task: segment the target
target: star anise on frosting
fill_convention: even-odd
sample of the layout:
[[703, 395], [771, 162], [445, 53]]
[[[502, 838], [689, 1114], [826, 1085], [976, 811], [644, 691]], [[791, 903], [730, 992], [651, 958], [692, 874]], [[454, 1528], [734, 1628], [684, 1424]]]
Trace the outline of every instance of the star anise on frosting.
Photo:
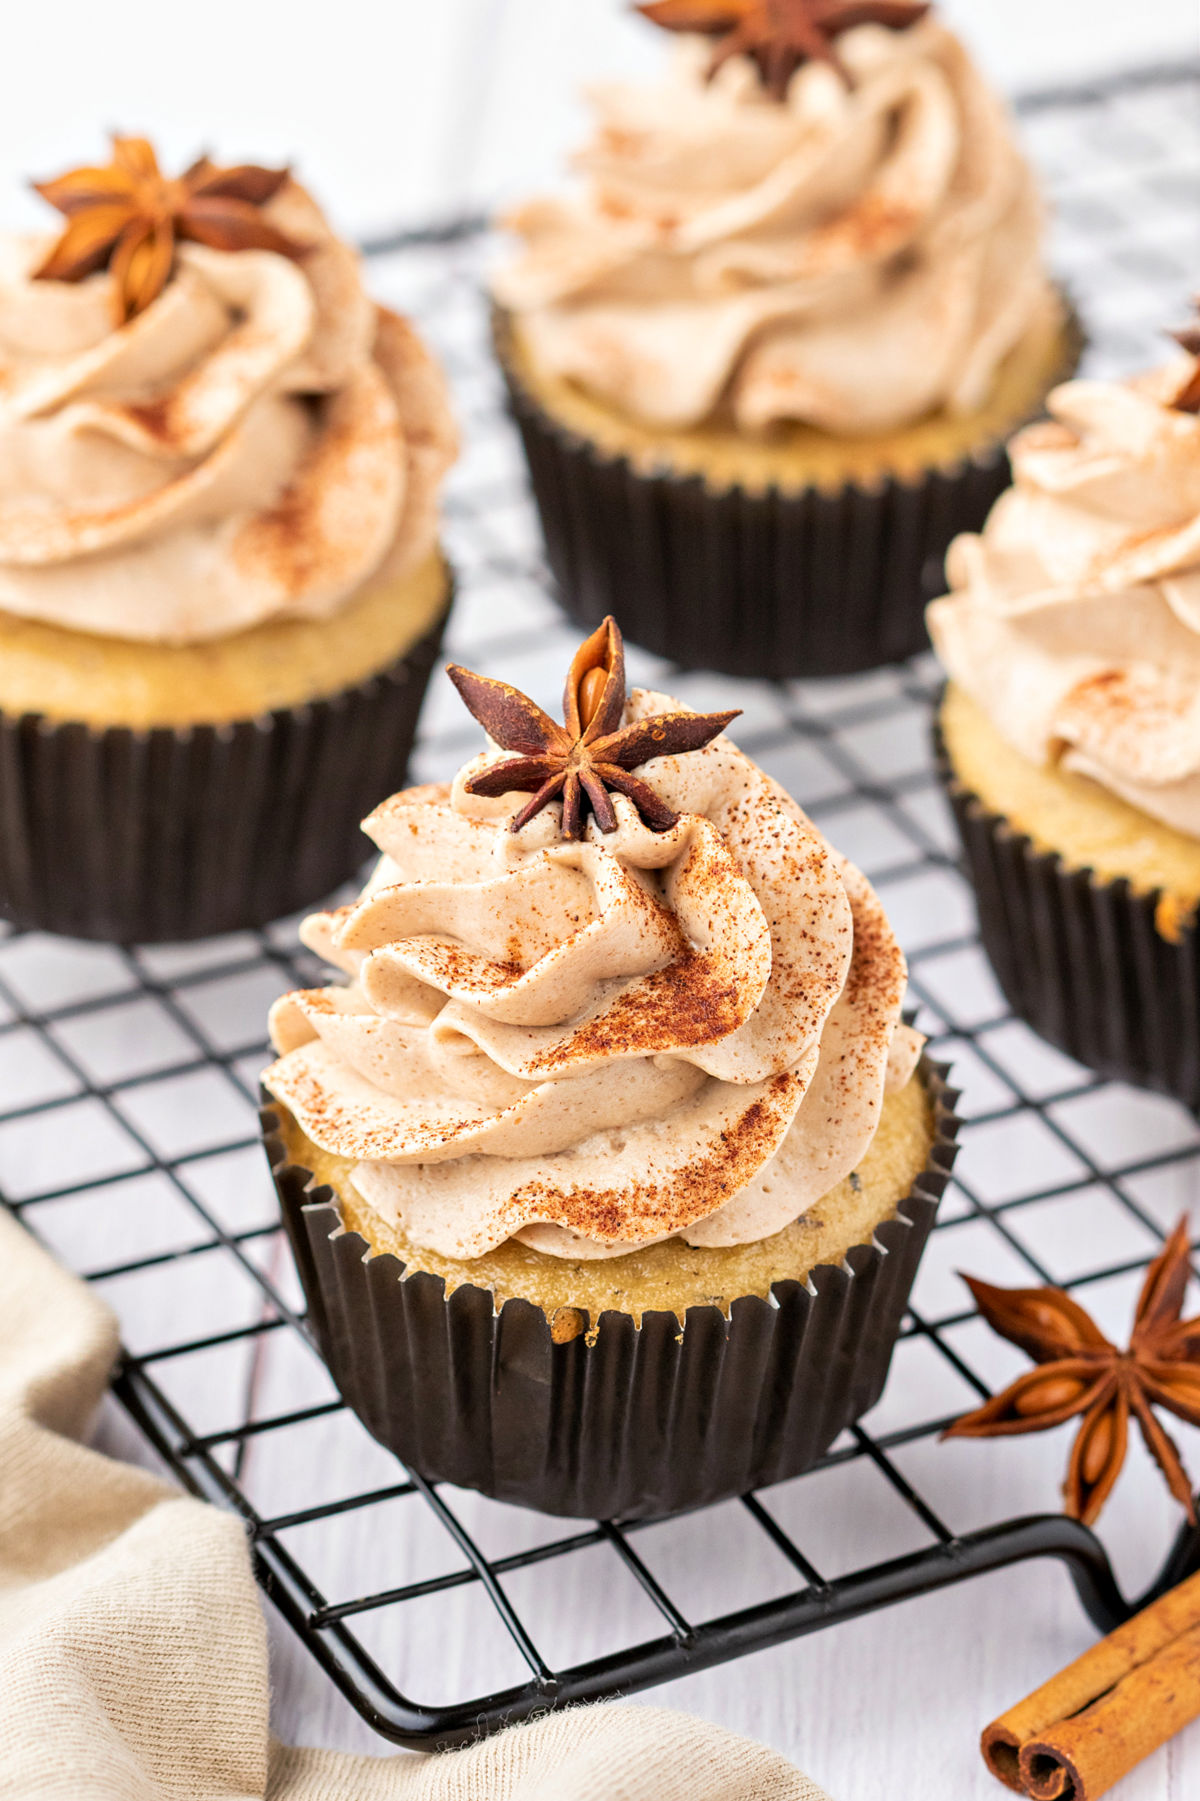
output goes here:
[[83, 166], [48, 181], [33, 183], [35, 190], [68, 218], [67, 226], [33, 276], [37, 279], [76, 282], [107, 266], [113, 275], [113, 316], [120, 325], [145, 309], [163, 290], [173, 270], [177, 239], [190, 239], [219, 250], [267, 249], [294, 258], [305, 250], [271, 223], [260, 210], [288, 179], [289, 172], [252, 165], [219, 168], [203, 156], [176, 179], [163, 175], [153, 148], [145, 138], [112, 136], [112, 162], [105, 166]]
[[555, 799], [562, 801], [562, 836], [569, 841], [582, 839], [589, 810], [602, 834], [612, 833], [619, 825], [611, 795], [625, 794], [649, 829], [662, 832], [677, 824], [678, 816], [645, 780], [630, 772], [654, 758], [701, 749], [720, 733], [741, 710], [704, 714], [679, 711], [655, 715], [621, 726], [626, 699], [623, 640], [619, 629], [610, 615], [581, 646], [571, 664], [564, 691], [564, 725], [556, 724], [534, 701], [514, 687], [451, 664], [446, 670], [470, 712], [501, 748], [518, 754], [469, 778], [465, 785], [469, 793], [492, 798], [519, 791], [532, 796], [509, 822], [515, 833]]
[[[1196, 359], [1192, 370], [1171, 403], [1175, 410], [1200, 414], [1200, 316], [1196, 321], [1170, 334], [1181, 347]], [[1200, 312], [1200, 297], [1193, 303]]]
[[635, 9], [658, 26], [677, 32], [702, 34], [718, 39], [708, 70], [710, 80], [729, 59], [742, 53], [755, 61], [765, 87], [774, 99], [784, 100], [793, 73], [807, 60], [824, 60], [840, 68], [834, 40], [844, 32], [860, 24], [873, 23], [901, 30], [919, 21], [930, 9], [918, 0], [646, 0]]
[[1179, 1319], [1189, 1275], [1189, 1244], [1186, 1218], [1181, 1218], [1144, 1278], [1128, 1350], [1121, 1351], [1108, 1340], [1085, 1310], [1057, 1287], [1005, 1290], [965, 1277], [984, 1319], [998, 1334], [1023, 1348], [1039, 1365], [949, 1428], [943, 1436], [987, 1438], [1047, 1430], [1078, 1416], [1082, 1420], [1071, 1453], [1064, 1491], [1066, 1513], [1089, 1524], [1097, 1518], [1115, 1485], [1126, 1455], [1131, 1414], [1173, 1495], [1196, 1525], [1197, 1515], [1192, 1487], [1177, 1450], [1153, 1411], [1158, 1406], [1193, 1424], [1200, 1424], [1200, 1318]]

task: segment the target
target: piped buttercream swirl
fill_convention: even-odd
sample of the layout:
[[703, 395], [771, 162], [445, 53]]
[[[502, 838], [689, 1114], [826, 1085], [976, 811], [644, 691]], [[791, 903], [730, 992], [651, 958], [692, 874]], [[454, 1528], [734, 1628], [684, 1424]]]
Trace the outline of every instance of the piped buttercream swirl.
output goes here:
[[1189, 836], [1200, 837], [1200, 418], [1170, 405], [1193, 364], [1188, 358], [1126, 383], [1079, 381], [1064, 384], [1049, 396], [1050, 420], [1024, 429], [1010, 447], [1015, 485], [996, 503], [981, 535], [963, 535], [950, 548], [946, 571], [953, 591], [929, 607], [929, 631], [951, 677], [977, 701], [1011, 745], [1039, 767], [1058, 763], [1090, 777], [1142, 811]]
[[402, 575], [430, 554], [437, 532], [437, 489], [456, 448], [445, 385], [433, 360], [405, 320], [371, 303], [363, 288], [357, 255], [333, 235], [307, 192], [290, 180], [262, 210], [305, 249], [297, 262], [268, 251], [223, 252], [185, 243], [166, 289], [145, 311], [120, 328], [112, 326], [108, 273], [73, 284], [32, 279], [48, 240], [9, 236], [0, 246], [0, 610], [103, 636], [186, 643], [230, 634], [272, 618], [329, 616], [368, 582]]
[[1040, 264], [1041, 209], [1032, 175], [1014, 144], [1007, 117], [953, 34], [929, 17], [903, 32], [866, 24], [840, 36], [837, 50], [847, 75], [815, 61], [798, 69], [783, 104], [769, 98], [749, 58], [733, 58], [707, 83], [710, 48], [704, 40], [683, 40], [665, 81], [652, 87], [616, 83], [591, 90], [597, 132], [575, 162], [587, 185], [573, 197], [531, 201], [504, 222], [525, 240], [520, 256], [494, 278], [495, 296], [514, 313], [534, 362], [651, 427], [694, 427], [726, 408], [741, 429], [796, 419], [842, 435], [892, 430], [938, 409], [969, 412], [986, 401], [998, 365], [1045, 303], [1046, 283]]
[[[906, 967], [878, 900], [861, 874], [834, 852], [788, 795], [723, 736], [699, 752], [653, 759], [644, 773], [680, 820], [670, 831], [652, 832], [619, 795], [617, 831], [564, 844], [555, 803], [515, 834], [508, 827], [524, 797], [473, 798], [465, 781], [498, 755], [493, 746], [446, 787], [414, 788], [391, 798], [365, 824], [383, 857], [358, 903], [307, 920], [303, 940], [348, 976], [347, 985], [290, 993], [275, 1005], [271, 1030], [279, 1056], [263, 1079], [317, 1146], [355, 1162], [354, 1185], [416, 1244], [450, 1257], [477, 1257], [512, 1236], [550, 1255], [608, 1256], [677, 1235], [696, 1245], [735, 1244], [766, 1237], [789, 1224], [854, 1168], [875, 1133], [886, 1084], [908, 1080], [919, 1043], [899, 1019]], [[676, 707], [664, 696], [634, 691], [625, 721]]]

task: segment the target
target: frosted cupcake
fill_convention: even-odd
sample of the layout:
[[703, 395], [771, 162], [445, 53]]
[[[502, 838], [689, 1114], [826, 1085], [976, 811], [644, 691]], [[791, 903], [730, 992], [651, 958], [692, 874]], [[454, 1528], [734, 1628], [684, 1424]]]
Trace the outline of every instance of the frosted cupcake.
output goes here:
[[286, 172], [198, 163], [176, 182], [164, 179], [145, 140], [116, 138], [109, 167], [77, 170], [39, 189], [67, 218], [61, 236], [0, 238], [0, 840], [0, 909], [21, 924], [124, 940], [186, 937], [257, 924], [321, 897], [359, 866], [358, 822], [378, 795], [401, 779], [451, 593], [437, 541], [437, 491], [456, 444], [443, 378], [409, 324], [367, 298], [356, 254], [332, 234], [313, 200]]
[[573, 165], [583, 184], [569, 198], [533, 200], [502, 221], [523, 243], [494, 279], [498, 344], [561, 596], [572, 616], [590, 626], [611, 609], [631, 638], [676, 661], [751, 676], [844, 673], [910, 654], [926, 644], [922, 615], [954, 531], [978, 526], [1008, 478], [1003, 441], [1075, 362], [1075, 329], [1042, 267], [1042, 204], [1002, 108], [955, 37], [922, 5], [695, 5], [693, 0], [663, 0], [640, 9], [661, 26], [709, 34], [684, 38], [658, 84], [611, 83], [590, 91], [596, 129]]
[[279, 1059], [266, 1071], [268, 1147], [318, 1341], [344, 1395], [378, 1437], [416, 1470], [554, 1512], [610, 1516], [680, 1508], [799, 1472], [877, 1398], [952, 1154], [942, 1078], [900, 1016], [906, 966], [876, 896], [791, 800], [721, 733], [731, 715], [689, 715], [663, 695], [625, 690], [620, 636], [610, 620], [580, 650], [567, 681], [562, 728], [511, 687], [450, 670], [491, 742], [448, 786], [402, 791], [366, 821], [382, 860], [358, 903], [308, 920], [302, 938], [344, 973], [346, 984], [287, 995], [271, 1017]]
[[945, 771], [975, 885], [985, 943], [1010, 1002], [1038, 1030], [1092, 1068], [1172, 1093], [1192, 1107], [1200, 1106], [1200, 979], [1197, 972], [1195, 909], [1200, 895], [1200, 417], [1200, 364], [1192, 356], [1127, 383], [1072, 381], [1050, 396], [1051, 421], [1025, 430], [1011, 446], [1015, 485], [996, 505], [982, 534], [955, 542], [946, 568], [953, 591], [929, 608], [930, 631], [950, 678], [940, 717]]

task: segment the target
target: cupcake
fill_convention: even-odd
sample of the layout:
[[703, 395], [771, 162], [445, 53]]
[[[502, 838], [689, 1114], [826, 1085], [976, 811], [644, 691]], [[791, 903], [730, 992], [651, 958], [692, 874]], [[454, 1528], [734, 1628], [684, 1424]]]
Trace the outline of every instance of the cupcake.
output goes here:
[[114, 941], [181, 939], [255, 925], [320, 899], [361, 865], [359, 820], [378, 795], [401, 781], [450, 599], [450, 577], [438, 548], [437, 492], [456, 445], [443, 378], [410, 324], [367, 298], [356, 254], [333, 235], [311, 197], [285, 170], [198, 164], [167, 181], [144, 139], [115, 138], [110, 166], [76, 170], [38, 188], [67, 219], [60, 236], [0, 238], [0, 910], [19, 924]]
[[1091, 1068], [1172, 1094], [1192, 1108], [1200, 1107], [1200, 999], [1195, 912], [1200, 893], [1200, 417], [1200, 362], [1193, 355], [1130, 382], [1073, 381], [1050, 395], [1051, 420], [1025, 429], [1011, 445], [1014, 485], [994, 507], [983, 532], [956, 540], [946, 566], [952, 591], [929, 608], [930, 632], [950, 678], [939, 715], [943, 768], [977, 895], [983, 940], [1010, 1003], [1041, 1034]]
[[978, 527], [1008, 478], [1003, 442], [1075, 363], [1076, 326], [1042, 268], [1042, 204], [1004, 112], [956, 38], [921, 4], [696, 6], [693, 0], [660, 0], [639, 10], [682, 37], [666, 75], [653, 86], [615, 83], [591, 91], [596, 130], [574, 164], [585, 185], [572, 198], [533, 200], [502, 221], [522, 241], [517, 257], [494, 276], [495, 334], [561, 598], [572, 617], [590, 627], [611, 610], [632, 640], [685, 665], [756, 677], [852, 673], [927, 647], [922, 608], [938, 589], [944, 552], [956, 530]]
[[621, 636], [610, 619], [580, 649], [567, 680], [562, 727], [512, 687], [451, 667], [450, 674], [490, 742], [449, 784], [397, 793], [365, 822], [382, 858], [358, 902], [308, 919], [300, 936], [349, 980], [282, 998], [270, 1021], [278, 1058], [264, 1074], [266, 1142], [317, 1341], [343, 1394], [374, 1435], [417, 1471], [554, 1513], [608, 1517], [673, 1511], [799, 1473], [878, 1397], [952, 1155], [950, 1097], [900, 1013], [906, 965], [875, 894], [780, 788], [722, 734], [732, 714], [693, 715], [658, 693], [625, 690]]

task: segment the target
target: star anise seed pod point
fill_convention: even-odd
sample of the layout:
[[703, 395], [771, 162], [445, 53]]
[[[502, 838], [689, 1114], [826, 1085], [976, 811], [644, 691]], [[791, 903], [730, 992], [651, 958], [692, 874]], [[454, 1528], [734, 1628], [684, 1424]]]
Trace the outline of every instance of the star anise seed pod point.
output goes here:
[[107, 266], [112, 276], [114, 321], [120, 326], [141, 312], [163, 291], [174, 266], [177, 239], [189, 239], [219, 250], [267, 249], [295, 259], [307, 249], [281, 232], [260, 211], [289, 178], [289, 170], [246, 165], [221, 169], [202, 156], [179, 178], [164, 177], [152, 145], [144, 138], [113, 135], [110, 165], [79, 168], [51, 180], [33, 183], [34, 190], [68, 218], [66, 228], [33, 274], [34, 279], [78, 282]]
[[1146, 1272], [1127, 1352], [1113, 1345], [1074, 1299], [1056, 1287], [1004, 1290], [965, 1276], [981, 1315], [996, 1333], [1024, 1349], [1037, 1365], [995, 1396], [951, 1425], [942, 1437], [1002, 1437], [1050, 1429], [1081, 1415], [1064, 1489], [1065, 1512], [1089, 1525], [1097, 1518], [1117, 1481], [1126, 1455], [1131, 1413], [1172, 1494], [1195, 1525], [1198, 1519], [1192, 1488], [1175, 1446], [1153, 1411], [1158, 1406], [1200, 1426], [1200, 1319], [1180, 1320], [1190, 1270], [1187, 1219], [1183, 1216]]
[[519, 689], [452, 664], [446, 670], [468, 709], [500, 749], [517, 753], [467, 780], [467, 792], [491, 798], [522, 791], [532, 796], [510, 820], [510, 831], [517, 832], [553, 800], [562, 799], [562, 837], [573, 842], [583, 838], [589, 810], [602, 834], [612, 833], [619, 825], [612, 794], [625, 794], [649, 829], [665, 832], [677, 823], [678, 817], [645, 780], [630, 772], [653, 758], [700, 749], [716, 737], [741, 710], [704, 714], [681, 712], [656, 715], [621, 726], [626, 698], [623, 640], [611, 615], [583, 643], [573, 659], [564, 689], [564, 725], [559, 725]]
[[728, 60], [742, 53], [752, 59], [771, 98], [784, 100], [792, 75], [806, 60], [824, 60], [842, 70], [834, 40], [853, 26], [872, 22], [898, 31], [914, 24], [930, 10], [922, 0], [646, 0], [635, 9], [662, 29], [710, 36], [717, 40], [708, 69], [709, 81]]

